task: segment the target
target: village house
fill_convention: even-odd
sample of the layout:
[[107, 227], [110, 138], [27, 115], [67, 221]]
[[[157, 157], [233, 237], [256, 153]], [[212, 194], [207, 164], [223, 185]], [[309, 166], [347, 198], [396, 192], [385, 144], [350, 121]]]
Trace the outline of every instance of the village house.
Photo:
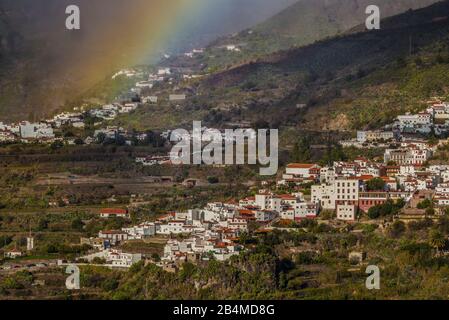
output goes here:
[[382, 131], [376, 130], [374, 131], [357, 131], [357, 141], [362, 143], [366, 142], [370, 142], [379, 140], [383, 140], [387, 141], [395, 139], [393, 131]]
[[430, 125], [432, 122], [432, 115], [428, 113], [423, 113], [413, 114], [407, 113], [409, 114], [397, 116], [397, 119], [401, 128], [408, 127], [413, 127], [418, 125], [425, 126]]
[[356, 264], [360, 264], [365, 261], [367, 256], [366, 252], [356, 251], [351, 251], [348, 255], [348, 259], [351, 263]]
[[170, 75], [171, 73], [171, 69], [169, 68], [159, 68], [158, 73], [156, 73], [160, 76]]
[[316, 164], [307, 164], [293, 163], [287, 165], [285, 173], [283, 176], [283, 179], [302, 178], [307, 179], [311, 178], [313, 179], [317, 179], [320, 175], [320, 166]]
[[356, 220], [357, 210], [357, 206], [352, 204], [338, 204], [337, 207], [336, 215], [338, 220], [347, 221], [354, 221]]
[[157, 224], [156, 231], [157, 234], [166, 235], [177, 234], [190, 233], [193, 231], [191, 227], [186, 224], [186, 220], [172, 220], [165, 224]]
[[359, 178], [345, 178], [337, 178], [334, 182], [330, 184], [326, 184], [314, 185], [311, 188], [311, 198], [313, 203], [319, 204], [321, 208], [328, 210], [336, 210], [337, 205], [342, 204], [349, 204], [358, 205], [359, 197], [359, 193], [361, 186]]
[[186, 95], [184, 94], [170, 94], [169, 97], [169, 101], [173, 102], [174, 101], [184, 101], [186, 99]]
[[230, 45], [226, 45], [225, 47], [227, 51], [236, 52], [240, 52], [241, 50], [238, 46], [233, 44], [228, 44]]
[[82, 245], [87, 244], [85, 245], [90, 245], [93, 249], [97, 251], [101, 251], [108, 248], [110, 245], [110, 241], [104, 238], [94, 238], [90, 237], [92, 238], [81, 238], [80, 240], [80, 244]]
[[201, 260], [208, 260], [210, 256], [212, 256], [219, 261], [224, 261], [228, 259], [232, 256], [238, 254], [243, 248], [242, 246], [236, 244], [231, 241], [225, 242], [217, 238], [210, 238], [206, 235], [195, 235], [195, 236], [182, 240], [170, 239], [164, 247], [164, 252], [161, 263], [165, 264], [168, 262], [173, 262], [182, 263], [188, 261], [194, 263], [198, 262]]
[[113, 208], [102, 208], [100, 212], [100, 217], [105, 218], [116, 217], [125, 218], [129, 218], [129, 214], [127, 209]]
[[11, 132], [12, 131], [0, 129], [0, 142], [13, 142], [17, 140], [17, 136]]
[[379, 191], [366, 191], [364, 192], [360, 192], [359, 197], [359, 203], [358, 205], [360, 209], [366, 213], [367, 213], [370, 208], [376, 206], [384, 204], [389, 199], [389, 195], [387, 192]]
[[105, 257], [107, 264], [110, 264], [112, 268], [130, 268], [133, 264], [138, 262], [143, 259], [141, 254], [139, 254], [125, 253], [120, 250], [110, 250]]
[[311, 219], [316, 218], [319, 212], [319, 208], [320, 208], [319, 204], [307, 202], [299, 202], [294, 205], [294, 220]]
[[115, 245], [124, 241], [128, 241], [129, 237], [128, 233], [118, 230], [107, 230], [103, 231], [103, 230], [99, 232], [98, 236], [99, 238], [109, 240], [109, 241], [111, 245]]
[[413, 149], [407, 148], [407, 149], [404, 148], [400, 149], [389, 149], [385, 150], [384, 158], [384, 162], [387, 164], [393, 161], [397, 165], [421, 165], [427, 161], [432, 155], [432, 151], [430, 150]]
[[254, 206], [255, 204], [255, 196], [251, 197], [247, 197], [240, 200], [239, 201], [239, 206], [241, 207]]
[[111, 268], [130, 268], [134, 264], [142, 260], [142, 254], [126, 253], [121, 250], [115, 249], [106, 249], [99, 252], [80, 257], [78, 260], [83, 261], [88, 261], [89, 263], [93, 263], [95, 258], [104, 259], [105, 263], [104, 266]]
[[142, 98], [142, 103], [157, 103], [158, 101], [158, 97], [156, 96], [145, 96], [143, 97]]
[[256, 220], [256, 221], [261, 222], [268, 222], [274, 220], [278, 215], [278, 213], [270, 210], [257, 210], [255, 214]]
[[128, 234], [128, 239], [133, 239], [138, 240], [153, 236], [156, 234], [156, 227], [155, 223], [143, 223], [136, 226], [134, 226], [127, 228], [122, 228], [122, 231]]
[[25, 140], [30, 139], [53, 139], [55, 136], [52, 127], [45, 123], [31, 123], [27, 121], [24, 121], [19, 123], [20, 129], [20, 134], [21, 138]]
[[120, 106], [119, 111], [117, 112], [122, 113], [129, 113], [137, 109], [138, 105], [138, 103], [125, 103], [124, 105]]
[[25, 254], [21, 251], [16, 249], [11, 249], [13, 250], [6, 251], [4, 252], [4, 256], [5, 258], [14, 259], [18, 258], [24, 255]]

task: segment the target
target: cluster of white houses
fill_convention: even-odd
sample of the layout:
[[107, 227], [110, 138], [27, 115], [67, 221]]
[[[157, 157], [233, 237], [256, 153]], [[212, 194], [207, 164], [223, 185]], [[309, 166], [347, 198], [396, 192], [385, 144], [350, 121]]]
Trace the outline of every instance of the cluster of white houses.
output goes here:
[[[130, 93], [135, 97], [131, 99], [129, 98], [123, 99], [123, 102], [106, 104], [96, 108], [90, 108], [86, 111], [84, 107], [75, 107], [72, 112], [64, 112], [57, 114], [51, 118], [37, 122], [24, 121], [7, 124], [0, 121], [0, 142], [45, 143], [52, 143], [56, 141], [63, 141], [69, 144], [74, 144], [75, 137], [58, 137], [55, 131], [63, 126], [79, 129], [85, 128], [87, 118], [90, 122], [94, 119], [94, 126], [98, 128], [102, 125], [103, 121], [110, 121], [116, 119], [119, 115], [129, 113], [135, 110], [142, 104], [154, 104], [158, 102], [157, 96], [147, 94], [148, 92], [143, 89], [152, 89], [155, 83], [166, 81], [172, 81], [176, 73], [169, 68], [161, 68], [155, 73], [150, 73], [147, 80], [135, 82], [135, 86], [130, 89]], [[122, 76], [130, 78], [135, 77], [143, 77], [145, 72], [132, 69], [124, 69], [113, 75], [113, 79]], [[186, 99], [186, 94], [182, 92], [173, 92], [166, 97], [169, 101], [177, 103]], [[84, 143], [89, 144], [93, 142], [95, 137], [88, 137]], [[96, 135], [100, 132], [112, 132], [107, 128], [97, 130]]]
[[[38, 122], [23, 121], [18, 123], [7, 124], [0, 122], [0, 142], [44, 143], [52, 143], [59, 140], [70, 144], [74, 144], [75, 137], [56, 137], [55, 130], [65, 126], [80, 129], [85, 128], [86, 117], [90, 116], [97, 120], [96, 126], [100, 126], [102, 120], [113, 120], [118, 114], [132, 111], [137, 108], [138, 103], [125, 103], [123, 104], [117, 104], [105, 105], [100, 108], [94, 109], [84, 112], [64, 112], [56, 115], [50, 119]], [[84, 143], [89, 144], [95, 140], [91, 137], [85, 139]], [[96, 130], [96, 135], [102, 131], [111, 132], [110, 128]]]
[[[235, 204], [209, 203], [205, 208], [189, 210], [185, 212], [174, 212], [160, 218], [153, 222], [146, 222], [119, 230], [103, 230], [99, 232], [98, 238], [92, 239], [82, 239], [83, 243], [90, 244], [101, 252], [109, 252], [112, 247], [129, 240], [140, 240], [157, 235], [162, 236], [185, 235], [188, 237], [183, 240], [170, 239], [165, 247], [161, 263], [174, 262], [181, 262], [194, 257], [198, 259], [208, 259], [212, 256], [219, 260], [225, 260], [239, 252], [243, 248], [236, 241], [241, 233], [248, 231], [248, 216], [240, 216], [239, 211], [239, 206]], [[113, 216], [128, 217], [126, 209], [103, 209], [100, 214], [105, 219]]]
[[[175, 152], [170, 152], [165, 156], [156, 156], [152, 155], [146, 156], [140, 156], [135, 158], [135, 162], [147, 166], [173, 164], [172, 159], [178, 159], [177, 163], [182, 163], [181, 159], [184, 155], [183, 153]], [[204, 126], [200, 128], [200, 139], [206, 139], [202, 141], [205, 141], [211, 136], [217, 137], [221, 136], [222, 141], [226, 143], [235, 143], [241, 146], [244, 144], [244, 141], [239, 141], [234, 133], [227, 133], [226, 130], [221, 130], [209, 128]], [[181, 133], [171, 130], [167, 130], [161, 133], [161, 137], [166, 140], [170, 141], [173, 143], [181, 141], [193, 141], [196, 135], [192, 129], [191, 129]], [[245, 129], [241, 129], [247, 139], [256, 139], [256, 134], [254, 130], [246, 128]], [[244, 150], [244, 148], [239, 148], [238, 150]], [[245, 151], [238, 151], [243, 152]]]
[[7, 142], [18, 141], [26, 143], [32, 141], [53, 142], [55, 138], [53, 128], [50, 122], [42, 122], [34, 123], [26, 121], [23, 121], [18, 123], [6, 124], [0, 121], [0, 142]]
[[[429, 191], [433, 194], [436, 205], [449, 205], [449, 165], [426, 165], [426, 161], [431, 157], [437, 146], [432, 146], [422, 140], [401, 142], [399, 149], [386, 149], [383, 163], [369, 161], [363, 158], [358, 158], [350, 162], [335, 161], [332, 166], [320, 166], [316, 164], [292, 164], [288, 165], [282, 180], [277, 184], [299, 184], [309, 183], [313, 184], [311, 188], [311, 202], [318, 205], [320, 210], [334, 210], [338, 220], [355, 221], [358, 211], [368, 212], [371, 207], [386, 203], [389, 199], [394, 200], [403, 199], [408, 203], [419, 191]], [[382, 179], [384, 187], [380, 190], [368, 190], [367, 182], [375, 178]], [[446, 140], [439, 143], [446, 143]]]
[[266, 190], [260, 190], [259, 193], [252, 197], [250, 197], [240, 200], [239, 204], [241, 208], [240, 213], [243, 216], [254, 217], [255, 220], [261, 222], [268, 222], [278, 218], [285, 220], [295, 220], [297, 221], [306, 218], [314, 218], [318, 215], [319, 209], [319, 205], [305, 200], [302, 193], [284, 194], [275, 194]]
[[[242, 232], [248, 232], [248, 224], [252, 221], [268, 225], [280, 219], [291, 220], [297, 220], [317, 217], [319, 205], [314, 203], [305, 201], [304, 196], [300, 193], [276, 195], [266, 190], [260, 190], [255, 196], [243, 199], [238, 203], [210, 203], [202, 209], [192, 209], [185, 212], [173, 212], [159, 218], [153, 222], [146, 222], [119, 230], [103, 230], [99, 232], [98, 238], [92, 239], [84, 239], [83, 242], [91, 245], [102, 252], [107, 251], [112, 247], [129, 240], [139, 240], [154, 236], [170, 236], [163, 253], [160, 264], [178, 263], [189, 261], [206, 260], [212, 257], [218, 260], [225, 260], [239, 253], [243, 248], [237, 241]], [[128, 217], [126, 210], [116, 209], [103, 209], [100, 214], [105, 218], [115, 216]], [[186, 236], [180, 239], [172, 237], [181, 234]]]
[[397, 119], [393, 125], [393, 127], [398, 128], [401, 132], [412, 133], [419, 133], [428, 134], [433, 131], [436, 135], [440, 135], [449, 131], [449, 103], [439, 101], [437, 102], [429, 102], [429, 107], [423, 112], [415, 114], [407, 113], [407, 114], [398, 116]]
[[[319, 204], [307, 201], [302, 193], [282, 194], [275, 194], [267, 190], [260, 190], [255, 196], [245, 198], [236, 203], [223, 203], [219, 202], [209, 203], [203, 209], [192, 209], [185, 212], [173, 212], [159, 218], [153, 222], [146, 222], [119, 230], [101, 230], [96, 239], [84, 239], [84, 243], [88, 243], [101, 251], [109, 251], [111, 247], [130, 240], [139, 240], [154, 236], [168, 236], [169, 239], [164, 249], [160, 264], [165, 265], [172, 263], [181, 263], [187, 261], [207, 260], [213, 257], [218, 260], [225, 260], [238, 253], [244, 248], [237, 242], [241, 233], [248, 231], [248, 223], [257, 222], [267, 226], [279, 220], [298, 220], [316, 217], [320, 208]], [[103, 209], [100, 214], [102, 218], [117, 217], [129, 217], [127, 211], [122, 209]], [[185, 235], [178, 239], [174, 235]]]
[[447, 135], [449, 132], [449, 103], [438, 101], [437, 103], [428, 101], [429, 106], [425, 111], [414, 114], [410, 113], [397, 116], [393, 124], [385, 126], [384, 130], [372, 130], [358, 131], [355, 139], [341, 141], [340, 144], [347, 147], [352, 146], [360, 148], [373, 147], [387, 147], [400, 142], [404, 140], [406, 135], [422, 134], [427, 135], [432, 133], [438, 136]]
[[[82, 240], [97, 249], [99, 253], [88, 256], [87, 260], [92, 261], [96, 256], [104, 258], [110, 266], [121, 267], [129, 266], [130, 261], [139, 261], [139, 257], [113, 250], [114, 246], [130, 240], [140, 240], [155, 236], [163, 236], [168, 237], [161, 260], [157, 263], [164, 267], [182, 264], [187, 261], [193, 262], [213, 258], [220, 260], [225, 260], [240, 253], [244, 248], [237, 242], [241, 234], [248, 231], [248, 223], [257, 222], [268, 228], [274, 223], [282, 220], [297, 221], [316, 218], [322, 210], [333, 210], [338, 220], [349, 222], [356, 220], [359, 211], [367, 212], [371, 207], [383, 204], [390, 200], [396, 201], [402, 199], [407, 203], [412, 201], [420, 191], [431, 192], [436, 205], [445, 206], [449, 205], [449, 165], [436, 165], [424, 166], [423, 159], [418, 158], [410, 163], [396, 159], [399, 163], [391, 163], [392, 159], [387, 157], [388, 149], [385, 158], [386, 162], [373, 162], [361, 157], [349, 162], [337, 161], [331, 166], [321, 166], [317, 164], [306, 164], [294, 163], [288, 165], [282, 179], [277, 182], [279, 186], [312, 184], [310, 198], [300, 192], [277, 194], [267, 189], [259, 190], [255, 195], [242, 199], [237, 203], [209, 203], [205, 208], [170, 213], [152, 222], [146, 222], [119, 230], [103, 230], [99, 232], [98, 238]], [[104, 209], [99, 213], [102, 218], [118, 217], [129, 218], [128, 211], [123, 209]], [[403, 148], [426, 150], [432, 153], [435, 148], [422, 141], [413, 143], [404, 142]], [[383, 182], [383, 187], [379, 190], [368, 190], [368, 181], [379, 177]], [[115, 258], [115, 263], [111, 258], [111, 253]]]
[[[389, 200], [395, 201], [402, 199], [408, 204], [421, 191], [430, 192], [437, 206], [449, 205], [449, 165], [425, 165], [427, 161], [437, 148], [422, 140], [403, 140], [396, 149], [385, 149], [384, 162], [374, 162], [360, 157], [352, 161], [336, 161], [330, 166], [322, 166], [315, 164], [294, 163], [287, 165], [286, 170], [281, 179], [277, 181], [278, 186], [312, 184], [310, 198], [300, 192], [278, 194], [266, 189], [260, 190], [253, 196], [242, 199], [237, 203], [210, 203], [204, 208], [172, 213], [157, 220], [117, 231], [101, 231], [98, 237], [114, 245], [123, 241], [160, 235], [169, 236], [184, 233], [188, 238], [168, 240], [161, 263], [189, 261], [214, 257], [222, 261], [237, 253], [243, 248], [236, 242], [241, 232], [247, 231], [249, 222], [254, 221], [270, 227], [275, 222], [282, 220], [298, 221], [316, 218], [322, 210], [334, 211], [338, 220], [350, 222], [356, 220], [359, 212], [367, 212], [371, 207], [384, 204]], [[377, 177], [383, 181], [383, 187], [379, 190], [370, 190], [367, 183]]]

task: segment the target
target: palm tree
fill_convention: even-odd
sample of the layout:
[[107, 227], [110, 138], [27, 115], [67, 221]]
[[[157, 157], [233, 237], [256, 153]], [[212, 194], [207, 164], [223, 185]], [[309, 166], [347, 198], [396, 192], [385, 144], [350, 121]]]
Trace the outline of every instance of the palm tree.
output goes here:
[[432, 230], [430, 233], [429, 238], [430, 245], [436, 249], [437, 250], [437, 254], [439, 254], [439, 250], [445, 247], [446, 244], [446, 240], [444, 236], [440, 231], [436, 230]]

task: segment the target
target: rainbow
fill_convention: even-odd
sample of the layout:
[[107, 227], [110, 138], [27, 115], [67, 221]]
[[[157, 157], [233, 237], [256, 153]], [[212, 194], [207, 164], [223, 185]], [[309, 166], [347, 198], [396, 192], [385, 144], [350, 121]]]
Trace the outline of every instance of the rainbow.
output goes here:
[[88, 87], [121, 68], [149, 62], [153, 57], [161, 57], [164, 45], [186, 27], [187, 22], [200, 17], [207, 6], [207, 0], [79, 0], [74, 2], [79, 5], [81, 13], [81, 30], [77, 31], [65, 30], [54, 39], [58, 53], [63, 52], [53, 63], [57, 64], [57, 69], [66, 77], [79, 81], [84, 87]]

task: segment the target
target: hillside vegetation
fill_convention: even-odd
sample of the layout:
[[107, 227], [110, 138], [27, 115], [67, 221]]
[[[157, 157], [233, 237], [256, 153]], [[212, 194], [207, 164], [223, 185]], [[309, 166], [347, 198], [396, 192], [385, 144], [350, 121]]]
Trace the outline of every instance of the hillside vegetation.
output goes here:
[[215, 110], [214, 120], [239, 121], [256, 121], [263, 118], [275, 127], [282, 125], [345, 129], [376, 126], [392, 120], [395, 115], [406, 110], [414, 110], [421, 107], [423, 101], [434, 95], [444, 96], [448, 93], [447, 86], [449, 19], [449, 2], [445, 1], [427, 8], [409, 12], [384, 20], [380, 31], [366, 31], [340, 36], [304, 47], [275, 53], [257, 61], [245, 64], [213, 75], [201, 82], [195, 84], [198, 95], [195, 99], [201, 101]]
[[[219, 39], [208, 47], [208, 54], [202, 62], [207, 65], [213, 70], [224, 66], [228, 66], [246, 61], [253, 60], [278, 51], [308, 45], [318, 41], [344, 33], [365, 22], [367, 16], [365, 12], [367, 6], [375, 4], [380, 7], [382, 19], [405, 12], [410, 9], [416, 9], [428, 6], [439, 0], [379, 0], [375, 1], [365, 0], [301, 0], [264, 22], [252, 28], [230, 36]], [[221, 47], [228, 44], [235, 44], [241, 48], [241, 52], [226, 52]]]

